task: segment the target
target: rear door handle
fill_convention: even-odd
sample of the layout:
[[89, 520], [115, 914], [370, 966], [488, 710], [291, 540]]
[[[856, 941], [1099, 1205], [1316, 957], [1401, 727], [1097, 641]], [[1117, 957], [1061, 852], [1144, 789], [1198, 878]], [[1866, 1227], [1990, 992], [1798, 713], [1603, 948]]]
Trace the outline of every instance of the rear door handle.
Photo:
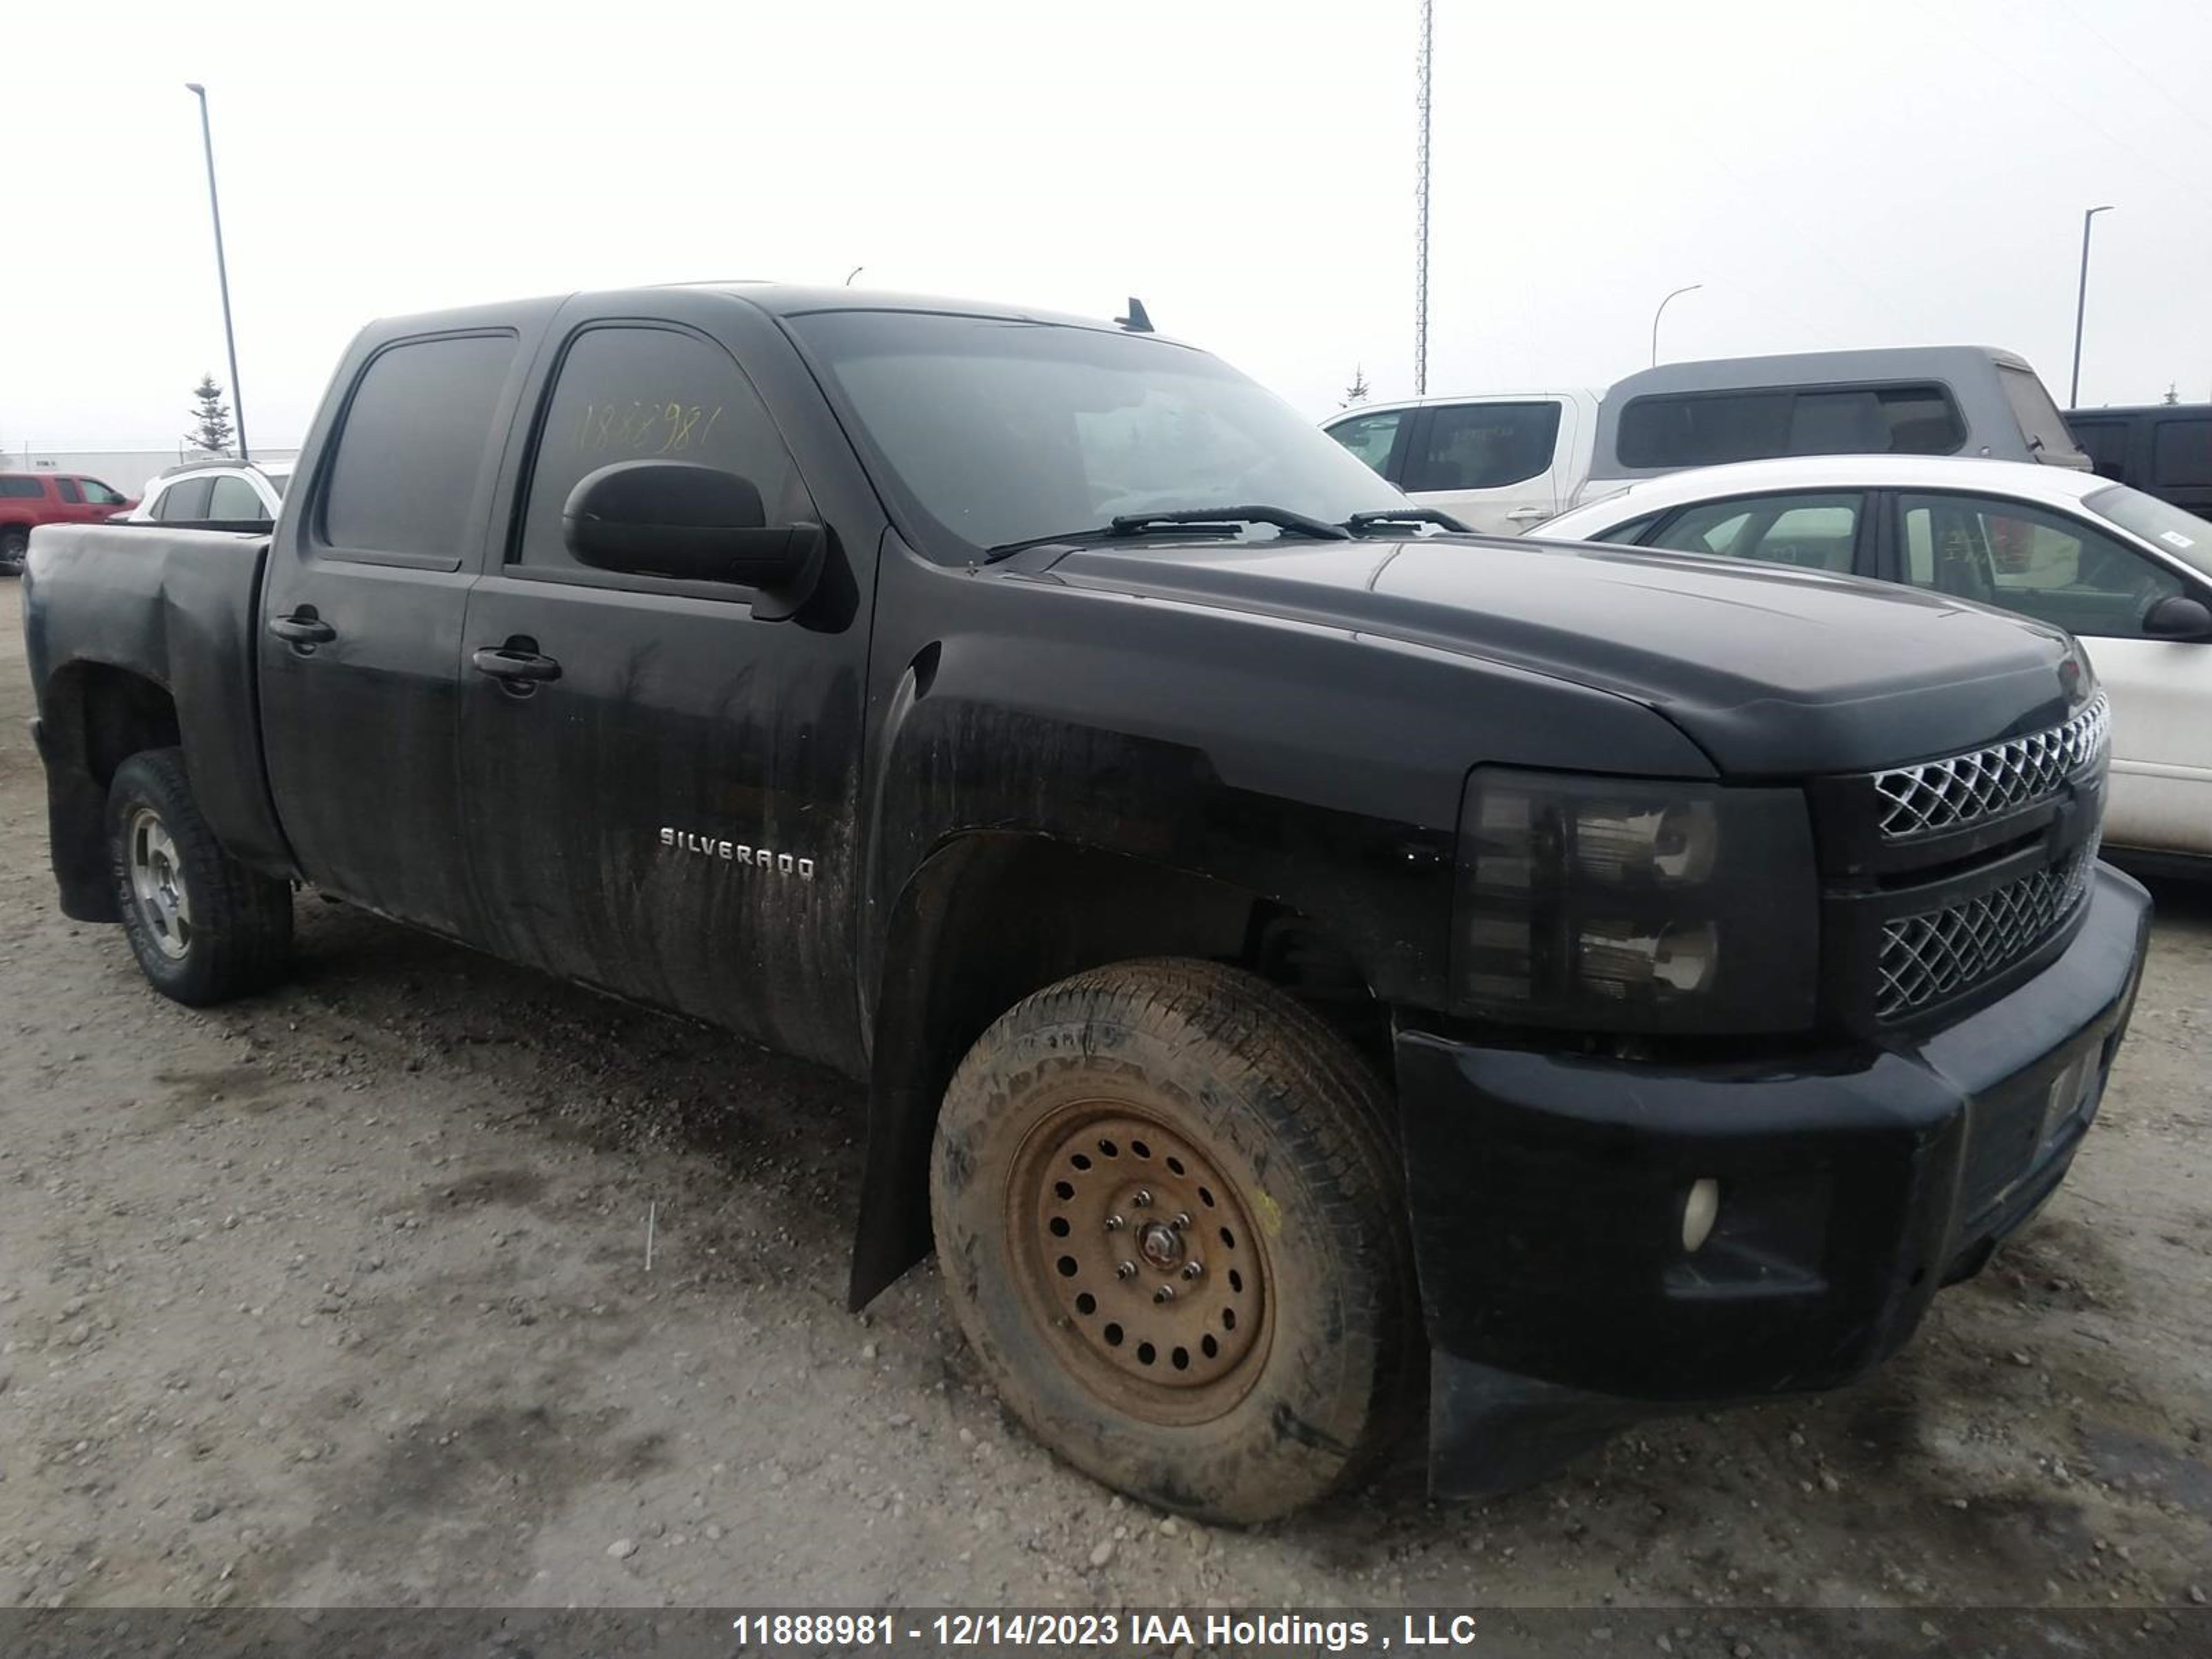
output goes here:
[[296, 646], [309, 646], [333, 641], [337, 636], [336, 629], [309, 610], [288, 616], [272, 617], [267, 624], [269, 631], [276, 636]]
[[507, 646], [479, 647], [474, 651], [471, 661], [479, 672], [503, 681], [538, 683], [559, 679], [562, 671], [558, 661], [512, 641]]

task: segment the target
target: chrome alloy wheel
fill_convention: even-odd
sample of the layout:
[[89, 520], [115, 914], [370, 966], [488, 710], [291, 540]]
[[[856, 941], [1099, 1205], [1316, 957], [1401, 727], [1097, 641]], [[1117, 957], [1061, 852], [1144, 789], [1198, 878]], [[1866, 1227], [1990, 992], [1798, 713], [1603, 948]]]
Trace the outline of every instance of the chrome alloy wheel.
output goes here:
[[143, 806], [135, 811], [130, 822], [127, 843], [132, 896], [145, 930], [166, 957], [180, 961], [189, 950], [194, 933], [191, 901], [182, 872], [180, 855], [168, 830], [155, 811]]

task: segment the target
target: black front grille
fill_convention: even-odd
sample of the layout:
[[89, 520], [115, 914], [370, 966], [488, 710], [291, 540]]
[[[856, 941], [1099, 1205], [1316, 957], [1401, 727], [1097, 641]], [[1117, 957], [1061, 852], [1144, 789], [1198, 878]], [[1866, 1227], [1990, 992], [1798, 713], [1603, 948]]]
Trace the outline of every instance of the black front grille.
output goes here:
[[2109, 750], [2106, 700], [2098, 695], [2047, 726], [1965, 751], [1857, 775], [1818, 780], [1808, 788], [1821, 845], [1824, 890], [1821, 928], [1823, 1003], [1836, 1023], [1869, 1034], [1967, 1012], [2035, 971], [2076, 932], [2092, 889]]
[[1885, 921], [1876, 970], [1875, 1018], [1891, 1022], [1947, 1000], [1988, 980], [2030, 952], [2072, 918], [2087, 896], [2097, 849], [2094, 840], [2058, 863], [2032, 871], [1977, 896]]

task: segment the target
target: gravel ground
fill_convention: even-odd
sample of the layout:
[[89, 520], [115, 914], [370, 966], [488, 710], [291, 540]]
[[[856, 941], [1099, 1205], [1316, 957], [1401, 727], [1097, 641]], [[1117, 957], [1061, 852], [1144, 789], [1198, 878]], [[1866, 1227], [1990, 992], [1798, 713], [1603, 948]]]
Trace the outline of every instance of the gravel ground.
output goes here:
[[0, 871], [0, 1607], [287, 1605], [1465, 1603], [1573, 1607], [2033, 1604], [2191, 1607], [2212, 1589], [2212, 1194], [2204, 1057], [2212, 1051], [2212, 892], [2167, 886], [2141, 1006], [2102, 1116], [2068, 1187], [1979, 1280], [1947, 1293], [1910, 1350], [1871, 1381], [1829, 1397], [1652, 1424], [1540, 1489], [1476, 1506], [1425, 1501], [1414, 1448], [1370, 1492], [1253, 1533], [1208, 1530], [1133, 1507], [1056, 1463], [1005, 1419], [960, 1346], [933, 1272], [921, 1269], [858, 1320], [841, 1305], [863, 1103], [852, 1085], [715, 1035], [601, 1000], [309, 897], [301, 899], [299, 975], [280, 994], [202, 1014], [145, 989], [116, 929], [70, 924], [54, 909], [13, 582], [0, 589], [0, 825], [17, 855]]

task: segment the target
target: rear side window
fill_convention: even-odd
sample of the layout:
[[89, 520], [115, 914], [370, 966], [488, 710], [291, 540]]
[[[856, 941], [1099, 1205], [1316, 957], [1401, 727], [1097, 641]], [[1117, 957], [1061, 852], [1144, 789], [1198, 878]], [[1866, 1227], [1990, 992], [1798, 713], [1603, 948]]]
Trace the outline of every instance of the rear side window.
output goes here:
[[[622, 325], [591, 328], [575, 337], [564, 356], [540, 426], [515, 562], [526, 566], [570, 571], [582, 570], [566, 547], [561, 519], [568, 495], [585, 476], [617, 462], [653, 459], [699, 463], [735, 472], [756, 484], [769, 524], [787, 524], [813, 516], [811, 502], [767, 411], [729, 353], [707, 338], [674, 329]], [[653, 578], [624, 578], [623, 585], [651, 585]]]
[[82, 504], [83, 497], [76, 480], [65, 477], [56, 480], [59, 497], [64, 502], [72, 504]]
[[462, 557], [493, 433], [493, 417], [517, 346], [514, 335], [500, 333], [404, 342], [377, 353], [356, 382], [339, 432], [320, 508], [322, 538], [338, 553], [395, 556], [401, 560], [452, 565]]
[[2154, 427], [2153, 453], [2153, 483], [2160, 487], [2212, 485], [2212, 419], [2174, 419], [2160, 421]]
[[1948, 389], [1936, 383], [1653, 395], [1632, 400], [1621, 411], [1617, 434], [1618, 459], [1626, 466], [1682, 468], [1791, 455], [1849, 453], [1943, 454], [1954, 453], [1965, 443], [1965, 426]]
[[1407, 464], [1402, 487], [1409, 491], [1462, 490], [1504, 487], [1536, 477], [1549, 470], [1559, 427], [1560, 405], [1552, 402], [1437, 406], [1432, 410], [1426, 435]]
[[34, 477], [0, 477], [0, 498], [42, 499], [45, 493], [41, 480]]
[[246, 479], [235, 475], [222, 475], [213, 481], [209, 517], [217, 520], [237, 521], [267, 520], [270, 515], [258, 494]]
[[156, 520], [185, 522], [204, 520], [210, 517], [210, 506], [213, 484], [212, 478], [202, 477], [182, 479], [164, 489], [155, 504], [152, 515]]
[[1863, 498], [1856, 494], [1740, 497], [1683, 508], [1644, 544], [1650, 546], [1844, 573], [1851, 571]]

